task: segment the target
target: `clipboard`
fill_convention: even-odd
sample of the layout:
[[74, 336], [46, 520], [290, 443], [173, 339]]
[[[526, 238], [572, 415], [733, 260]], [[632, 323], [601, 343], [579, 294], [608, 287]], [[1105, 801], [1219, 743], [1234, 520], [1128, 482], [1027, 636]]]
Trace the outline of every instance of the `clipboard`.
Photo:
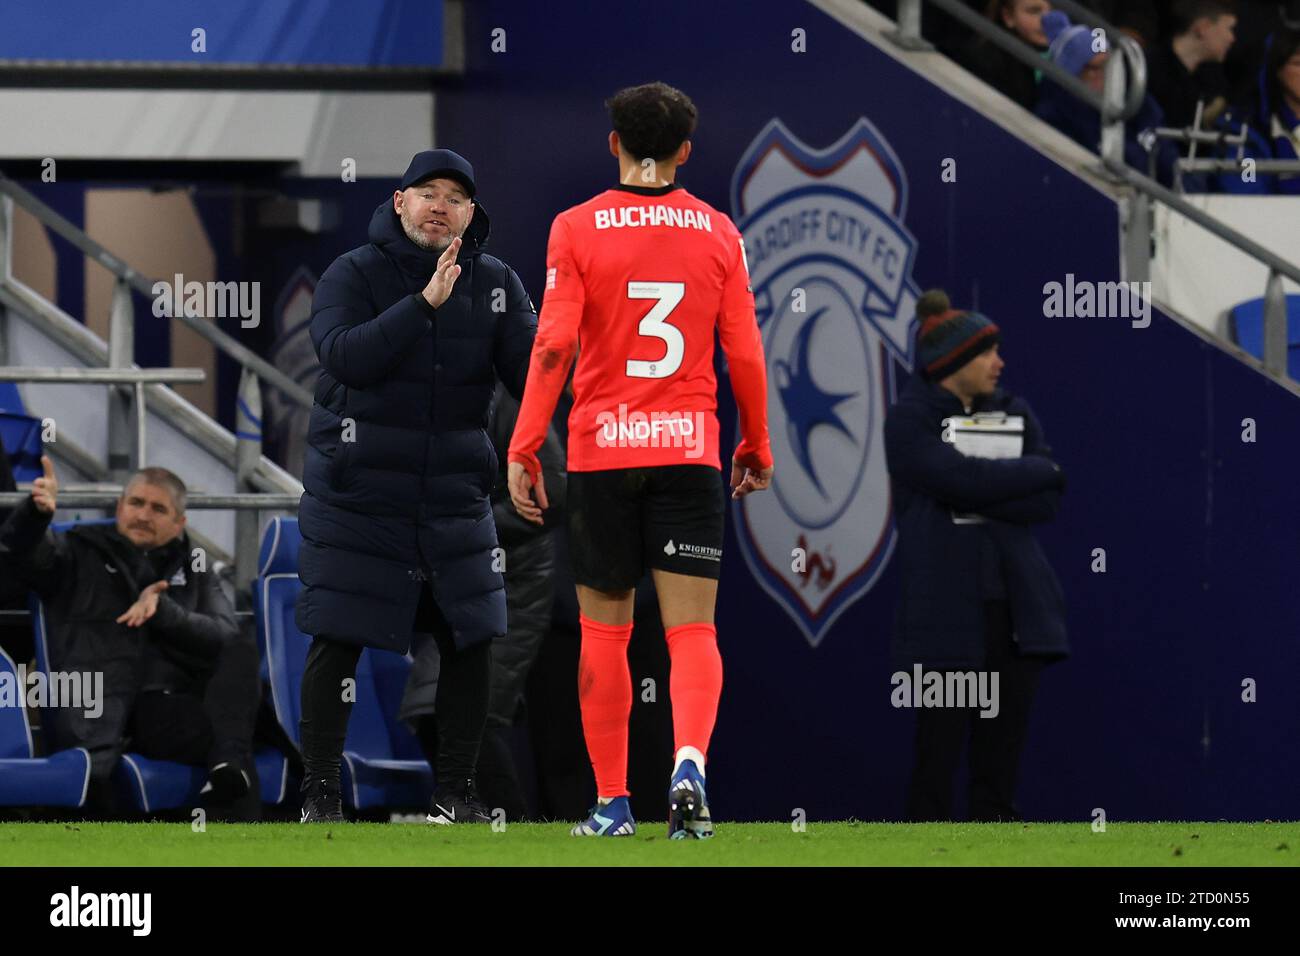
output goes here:
[[[941, 438], [966, 456], [989, 459], [1005, 459], [1022, 457], [1024, 441], [1024, 416], [1008, 415], [1004, 412], [976, 413], [970, 416], [954, 416], [943, 419]], [[983, 516], [976, 514], [966, 514], [953, 511], [951, 515], [954, 524], [979, 524], [987, 522]]]

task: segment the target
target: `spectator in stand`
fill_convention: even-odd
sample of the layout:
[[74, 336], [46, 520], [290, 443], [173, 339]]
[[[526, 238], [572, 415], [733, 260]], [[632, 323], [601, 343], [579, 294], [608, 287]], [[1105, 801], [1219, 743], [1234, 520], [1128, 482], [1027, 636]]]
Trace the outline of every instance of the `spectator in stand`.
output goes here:
[[1234, 41], [1237, 18], [1229, 0], [1175, 0], [1171, 9], [1173, 32], [1170, 38], [1153, 46], [1148, 52], [1148, 91], [1163, 109], [1167, 125], [1179, 128], [1191, 127], [1195, 119], [1198, 103], [1204, 104], [1202, 126], [1210, 129], [1228, 105], [1226, 81], [1222, 66]]
[[1234, 0], [1234, 11], [1238, 18], [1234, 33], [1235, 40], [1223, 65], [1230, 105], [1238, 105], [1253, 100], [1259, 71], [1266, 57], [1266, 42], [1283, 24], [1281, 13], [1284, 4], [1276, 0]]
[[[1022, 62], [984, 37], [975, 35], [968, 42], [961, 58], [968, 70], [1031, 112], [1037, 101], [1041, 72]], [[1048, 41], [1042, 27], [1042, 16], [1052, 8], [1048, 0], [988, 0], [984, 15], [1008, 33], [1038, 51], [1040, 55], [1046, 55]]]
[[[1050, 41], [1048, 54], [1051, 59], [1099, 94], [1103, 92], [1105, 67], [1109, 54], [1104, 36], [1083, 25], [1072, 25], [1064, 13], [1053, 11], [1043, 16], [1043, 27]], [[1100, 148], [1101, 120], [1097, 110], [1051, 80], [1042, 83], [1035, 114], [1094, 153]], [[1128, 164], [1143, 173], [1148, 173], [1150, 153], [1141, 140], [1147, 138], [1144, 133], [1164, 123], [1163, 111], [1148, 93], [1136, 115], [1125, 123], [1124, 155]], [[1176, 147], [1168, 140], [1156, 140], [1156, 178], [1166, 186], [1172, 183], [1174, 163], [1179, 155]]]
[[[1300, 160], [1300, 29], [1280, 29], [1268, 40], [1266, 61], [1259, 72], [1257, 102], [1245, 112], [1250, 124], [1246, 153], [1247, 157], [1255, 159]], [[1300, 175], [1256, 173], [1250, 182], [1240, 173], [1227, 173], [1218, 178], [1218, 188], [1230, 193], [1300, 195]], [[1241, 120], [1229, 113], [1220, 126], [1226, 132], [1235, 132]]]

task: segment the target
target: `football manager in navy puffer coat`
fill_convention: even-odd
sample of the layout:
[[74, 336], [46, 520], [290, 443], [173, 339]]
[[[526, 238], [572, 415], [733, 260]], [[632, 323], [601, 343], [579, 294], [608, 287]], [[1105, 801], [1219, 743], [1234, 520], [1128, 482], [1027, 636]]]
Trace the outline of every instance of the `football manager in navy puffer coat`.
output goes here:
[[300, 511], [302, 592], [295, 612], [299, 629], [314, 636], [304, 673], [300, 732], [305, 768], [303, 821], [340, 819], [339, 767], [351, 705], [346, 686], [364, 646], [405, 653], [415, 630], [433, 633], [443, 655], [438, 704], [440, 743], [432, 823], [490, 819], [476, 796], [474, 775], [488, 702], [491, 638], [506, 631], [506, 605], [489, 494], [499, 463], [486, 431], [496, 379], [521, 399], [536, 326], [535, 310], [514, 270], [482, 250], [489, 232], [488, 216], [477, 200], [472, 166], [456, 153], [441, 148], [416, 155], [394, 194], [377, 208], [369, 226], [369, 243], [340, 256], [323, 274], [315, 293], [310, 332], [321, 366], [311, 418]]

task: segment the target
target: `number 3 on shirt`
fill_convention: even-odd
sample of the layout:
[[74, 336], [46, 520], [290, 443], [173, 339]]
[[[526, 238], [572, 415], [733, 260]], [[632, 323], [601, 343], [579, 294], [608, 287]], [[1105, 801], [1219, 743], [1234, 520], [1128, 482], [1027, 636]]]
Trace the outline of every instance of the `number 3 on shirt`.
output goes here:
[[680, 330], [666, 319], [684, 297], [685, 284], [681, 282], [641, 282], [629, 281], [628, 286], [628, 296], [632, 299], [654, 299], [659, 300], [639, 322], [638, 335], [661, 339], [665, 344], [666, 349], [664, 357], [656, 361], [628, 360], [626, 364], [626, 374], [630, 377], [658, 379], [672, 375], [681, 365], [684, 355], [684, 339]]

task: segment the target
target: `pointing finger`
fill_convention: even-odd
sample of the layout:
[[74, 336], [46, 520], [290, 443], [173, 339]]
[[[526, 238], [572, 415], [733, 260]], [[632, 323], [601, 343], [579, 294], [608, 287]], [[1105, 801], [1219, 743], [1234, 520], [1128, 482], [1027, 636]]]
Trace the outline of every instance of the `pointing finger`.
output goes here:
[[457, 257], [461, 242], [460, 237], [455, 237], [441, 255], [438, 261], [438, 268], [442, 269], [453, 263]]

